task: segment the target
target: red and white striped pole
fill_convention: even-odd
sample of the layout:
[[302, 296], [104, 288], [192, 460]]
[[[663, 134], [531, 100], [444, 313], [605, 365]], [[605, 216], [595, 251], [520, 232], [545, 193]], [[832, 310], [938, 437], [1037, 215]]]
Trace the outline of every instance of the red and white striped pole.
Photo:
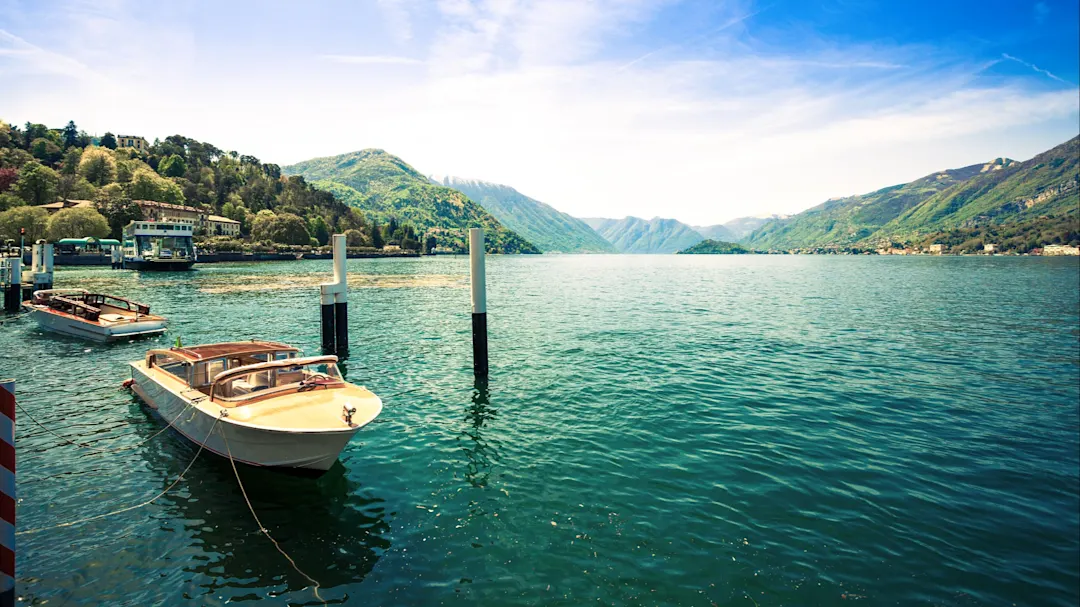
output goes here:
[[0, 607], [13, 607], [15, 603], [15, 508], [16, 504], [15, 461], [15, 380], [0, 380]]

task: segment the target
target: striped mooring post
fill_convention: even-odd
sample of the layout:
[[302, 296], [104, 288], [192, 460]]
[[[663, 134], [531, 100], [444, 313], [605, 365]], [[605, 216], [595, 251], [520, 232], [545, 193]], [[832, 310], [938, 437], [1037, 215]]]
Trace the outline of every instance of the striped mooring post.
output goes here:
[[332, 236], [333, 254], [333, 282], [320, 284], [322, 350], [326, 354], [335, 354], [342, 358], [348, 356], [348, 331], [346, 249], [346, 238], [344, 234], [336, 234]]
[[0, 607], [13, 607], [15, 603], [15, 517], [16, 495], [15, 470], [15, 380], [0, 380], [0, 520], [0, 577]]
[[486, 304], [485, 251], [484, 232], [479, 228], [471, 228], [469, 232], [470, 274], [472, 309], [472, 329], [474, 374], [477, 379], [486, 380], [488, 376], [488, 350]]

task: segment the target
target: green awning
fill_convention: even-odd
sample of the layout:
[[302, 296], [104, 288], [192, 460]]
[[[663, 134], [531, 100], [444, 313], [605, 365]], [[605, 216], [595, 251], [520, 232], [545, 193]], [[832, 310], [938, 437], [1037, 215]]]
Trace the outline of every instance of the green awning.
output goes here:
[[57, 244], [64, 245], [84, 246], [89, 245], [112, 246], [120, 246], [120, 241], [113, 239], [96, 239], [92, 237], [88, 237], [86, 238], [69, 238], [61, 239]]
[[118, 246], [122, 243], [115, 239], [102, 239], [97, 242], [103, 246]]
[[78, 238], [66, 238], [60, 240], [57, 244], [66, 245], [85, 245], [89, 244], [90, 239], [86, 238], [76, 239]]

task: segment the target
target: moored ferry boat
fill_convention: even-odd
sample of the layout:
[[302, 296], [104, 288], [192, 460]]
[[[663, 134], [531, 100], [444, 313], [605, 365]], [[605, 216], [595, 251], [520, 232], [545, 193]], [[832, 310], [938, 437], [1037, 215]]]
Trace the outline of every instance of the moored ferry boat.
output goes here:
[[381, 413], [382, 401], [366, 388], [346, 382], [337, 369], [335, 356], [299, 357], [299, 349], [277, 342], [251, 341], [150, 350], [144, 360], [131, 362], [132, 388], [141, 399], [187, 439], [219, 455], [252, 465], [325, 471], [330, 468], [351, 438]]
[[93, 293], [80, 289], [51, 289], [35, 291], [28, 306], [41, 329], [64, 334], [106, 342], [160, 334], [166, 330], [166, 318], [150, 314], [149, 306], [120, 297], [105, 294]]
[[171, 271], [191, 269], [198, 257], [193, 243], [193, 225], [185, 223], [148, 221], [131, 221], [123, 230], [123, 266], [130, 269]]

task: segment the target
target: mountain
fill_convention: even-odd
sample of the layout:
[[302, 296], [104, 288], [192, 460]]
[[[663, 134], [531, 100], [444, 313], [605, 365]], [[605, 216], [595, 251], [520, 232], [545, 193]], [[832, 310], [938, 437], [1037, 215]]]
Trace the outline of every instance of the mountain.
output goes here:
[[980, 246], [982, 242], [1006, 243], [1006, 249], [1022, 252], [1053, 242], [1075, 241], [1080, 230], [1080, 137], [1076, 137], [1027, 161], [1019, 162], [1001, 157], [988, 163], [938, 172], [909, 183], [892, 186], [864, 195], [835, 199], [791, 217], [771, 221], [754, 232], [744, 241], [758, 248], [786, 249], [852, 245], [873, 247], [889, 242], [942, 242], [962, 252]]
[[804, 248], [832, 245], [850, 245], [867, 239], [883, 226], [913, 208], [941, 192], [987, 171], [999, 171], [1015, 162], [1007, 159], [999, 159], [993, 162], [938, 172], [908, 183], [891, 186], [867, 194], [833, 199], [787, 219], [770, 221], [755, 231], [746, 239], [748, 243], [761, 248]]
[[618, 250], [625, 253], [675, 253], [705, 239], [703, 236], [688, 226], [673, 219], [655, 218], [648, 220], [629, 216], [622, 219], [586, 218], [581, 219]]
[[680, 254], [746, 254], [752, 252], [735, 243], [707, 239], [678, 252]]
[[730, 242], [738, 240], [738, 236], [730, 229], [725, 225], [714, 225], [710, 226], [690, 226], [693, 230], [702, 236], [707, 239], [718, 241], [726, 241]]
[[[724, 228], [731, 232], [734, 237], [730, 240], [740, 241], [748, 236], [767, 222], [778, 219], [785, 219], [786, 216], [777, 215], [773, 215], [762, 217], [744, 217], [731, 220], [722, 224]], [[711, 239], [712, 236], [705, 235]]]
[[467, 228], [484, 227], [488, 251], [503, 253], [540, 253], [534, 245], [503, 225], [493, 216], [466, 195], [456, 190], [434, 184], [400, 158], [378, 149], [366, 149], [332, 157], [316, 158], [281, 168], [285, 175], [302, 175], [317, 188], [330, 192], [345, 203], [360, 209], [377, 221], [386, 221], [391, 217], [410, 223], [423, 235], [435, 235], [439, 245], [461, 252], [467, 251]]
[[478, 203], [501, 223], [534, 244], [543, 252], [584, 253], [615, 253], [615, 248], [585, 223], [544, 203], [528, 197], [509, 186], [475, 180], [452, 177], [432, 178], [433, 182], [459, 191]]

